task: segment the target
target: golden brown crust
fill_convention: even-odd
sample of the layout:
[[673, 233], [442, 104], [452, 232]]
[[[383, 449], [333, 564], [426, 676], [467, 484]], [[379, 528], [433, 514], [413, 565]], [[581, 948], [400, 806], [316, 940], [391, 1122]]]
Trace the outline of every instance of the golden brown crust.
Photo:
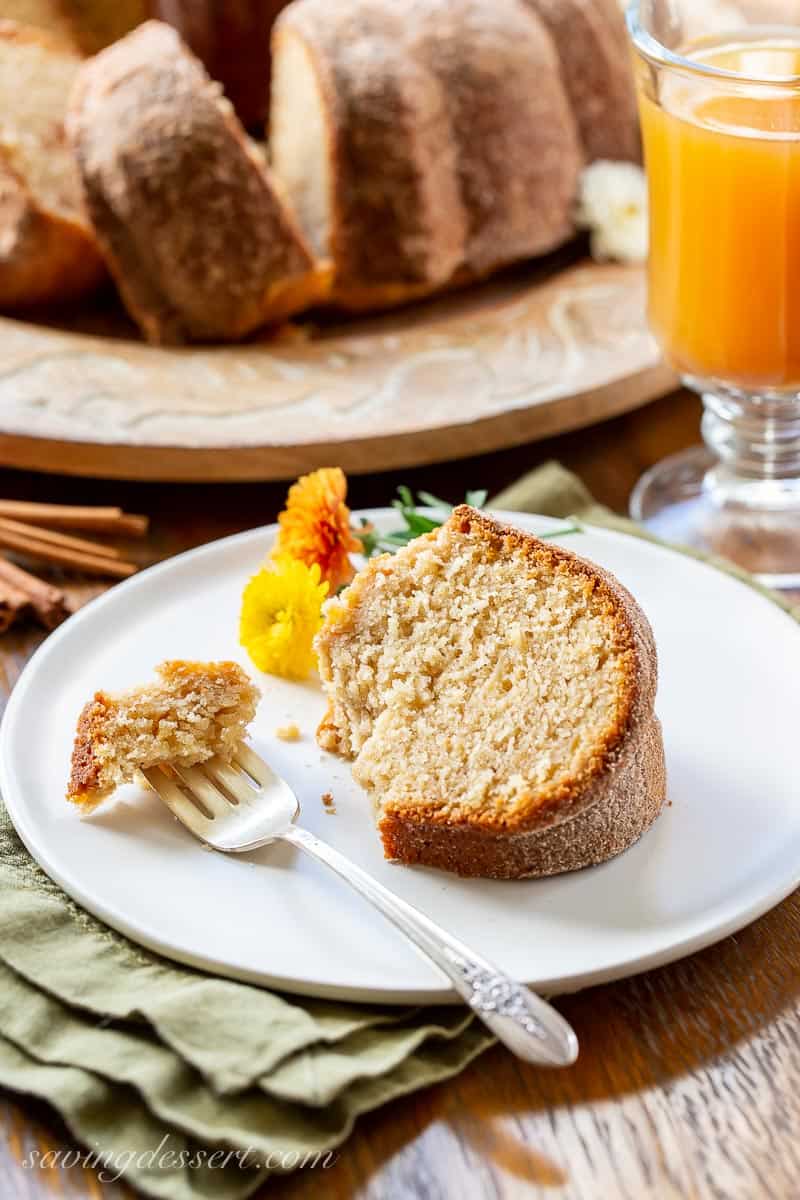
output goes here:
[[24, 309], [67, 302], [81, 298], [95, 290], [107, 275], [95, 238], [87, 227], [40, 207], [24, 180], [4, 158], [0, 147], [0, 306], [6, 309]]
[[436, 296], [456, 291], [491, 277], [492, 271], [479, 274], [462, 266], [443, 283], [356, 285], [343, 285], [334, 279], [329, 299], [330, 304], [349, 312], [368, 312], [397, 308]]
[[[0, 144], [0, 306], [9, 309], [20, 309], [78, 299], [95, 289], [105, 277], [106, 272], [96, 239], [87, 222], [82, 222], [77, 211], [74, 218], [47, 208], [33, 192], [16, 162], [12, 148]], [[58, 35], [5, 20], [0, 20], [0, 39], [5, 44], [22, 48], [33, 44], [62, 59], [80, 61], [79, 55], [70, 49]], [[55, 124], [52, 135], [59, 152], [63, 153], [63, 133]], [[80, 185], [76, 174], [73, 188], [76, 205], [80, 194]], [[53, 147], [42, 146], [41, 154], [53, 154]], [[13, 116], [7, 123], [13, 128]]]
[[[580, 773], [533, 794], [520, 796], [511, 811], [495, 809], [491, 804], [466, 810], [454, 820], [452, 806], [444, 807], [440, 798], [405, 797], [403, 803], [385, 803], [380, 812], [379, 826], [387, 857], [439, 866], [464, 874], [510, 877], [551, 873], [601, 861], [631, 844], [658, 814], [665, 797], [665, 772], [660, 727], [653, 714], [657, 677], [657, 654], [650, 625], [633, 597], [610, 573], [563, 548], [506, 525], [465, 505], [455, 509], [449, 521], [463, 534], [478, 533], [497, 554], [523, 554], [540, 568], [565, 572], [584, 581], [595, 606], [599, 603], [614, 629], [615, 653], [623, 669], [616, 719], [608, 726]], [[373, 559], [348, 588], [335, 622], [323, 627], [318, 640], [323, 675], [332, 640], [348, 633], [353, 615], [376, 575], [392, 571], [393, 559]], [[331, 706], [317, 731], [321, 747], [340, 754], [343, 742]], [[437, 531], [423, 536], [427, 541], [437, 538]]]
[[94, 743], [99, 736], [109, 708], [114, 702], [106, 693], [97, 692], [92, 700], [85, 705], [78, 718], [75, 740], [72, 753], [70, 774], [67, 792], [68, 799], [78, 804], [93, 807], [98, 798], [99, 765], [94, 755]]
[[239, 664], [231, 660], [224, 660], [209, 662], [197, 660], [177, 659], [163, 661], [156, 669], [158, 675], [167, 683], [183, 684], [190, 683], [199, 678], [204, 681], [217, 680], [229, 684], [239, 684], [247, 681], [247, 676]]
[[87, 205], [99, 240], [128, 309], [151, 343], [238, 339], [269, 321], [279, 320], [318, 301], [327, 291], [327, 274], [317, 270], [293, 218], [272, 186], [268, 169], [215, 84], [169, 26], [151, 20], [83, 66], [71, 98], [66, 126], [79, 163]]
[[394, 813], [380, 817], [379, 826], [386, 857], [406, 863], [430, 866], [468, 876], [504, 879], [541, 877], [595, 865], [617, 855], [635, 843], [659, 815], [666, 796], [666, 772], [661, 731], [657, 718], [653, 718], [632, 737], [613, 769], [594, 785], [591, 802], [572, 818], [542, 829], [502, 833], [414, 820], [413, 814]]

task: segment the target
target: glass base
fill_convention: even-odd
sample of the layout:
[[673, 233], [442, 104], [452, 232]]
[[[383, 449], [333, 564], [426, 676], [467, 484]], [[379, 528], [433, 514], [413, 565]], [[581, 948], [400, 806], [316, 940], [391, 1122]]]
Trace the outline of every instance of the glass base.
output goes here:
[[701, 445], [662, 460], [639, 479], [630, 500], [630, 516], [662, 539], [725, 557], [755, 575], [765, 585], [775, 589], [800, 590], [800, 480], [748, 480], [726, 470], [717, 457]]

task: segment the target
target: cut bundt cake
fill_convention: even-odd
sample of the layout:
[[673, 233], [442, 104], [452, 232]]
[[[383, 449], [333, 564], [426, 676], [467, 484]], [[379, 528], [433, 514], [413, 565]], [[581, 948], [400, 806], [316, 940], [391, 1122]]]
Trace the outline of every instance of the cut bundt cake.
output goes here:
[[357, 294], [365, 303], [408, 296], [445, 284], [463, 261], [467, 221], [457, 180], [456, 157], [444, 84], [420, 57], [409, 54], [405, 32], [410, 16], [405, 8], [363, 0], [298, 0], [282, 12], [274, 29], [270, 129], [271, 162], [315, 255], [333, 263], [337, 289]]
[[215, 755], [229, 758], [255, 714], [259, 693], [242, 668], [233, 662], [195, 662], [176, 660], [162, 663], [157, 669], [158, 681], [115, 694], [99, 691], [83, 709], [78, 719], [67, 798], [89, 811], [121, 784], [134, 780], [140, 769], [167, 763], [188, 766], [203, 762]]
[[305, 241], [271, 179], [262, 153], [246, 135], [227, 100], [170, 26], [151, 20], [89, 61], [80, 72], [71, 97], [67, 128], [80, 170], [87, 206], [99, 241], [129, 311], [153, 343], [235, 339], [312, 304], [325, 291], [326, 271], [315, 268]]
[[387, 857], [471, 875], [504, 878], [549, 875], [603, 861], [630, 846], [657, 816], [665, 797], [665, 769], [660, 725], [654, 714], [657, 669], [655, 644], [648, 621], [631, 595], [609, 573], [552, 544], [503, 525], [469, 507], [461, 505], [442, 528], [415, 540], [395, 554], [374, 559], [330, 605], [317, 641], [320, 671], [328, 697], [328, 711], [317, 736], [322, 746], [353, 760], [353, 777], [376, 797], [378, 825]]
[[81, 57], [59, 35], [0, 19], [0, 306], [11, 309], [74, 300], [95, 288], [106, 275], [97, 242], [82, 207], [80, 181], [64, 132], [67, 96], [81, 65]]
[[[104, 259], [130, 314], [149, 341], [158, 344], [233, 341], [323, 303], [355, 311], [385, 308], [469, 283], [514, 262], [550, 253], [574, 236], [581, 171], [591, 160], [637, 158], [639, 135], [627, 39], [617, 0], [323, 0], [196, 3], [189, 0], [8, 0], [7, 11], [52, 31], [0, 32], [0, 305], [7, 308], [78, 297], [104, 279]], [[263, 109], [271, 76], [266, 40], [272, 27], [270, 158], [246, 134], [233, 108], [236, 103], [250, 120]], [[211, 81], [201, 58], [227, 85]]]
[[427, 293], [457, 280], [481, 276], [508, 262], [552, 250], [574, 233], [573, 207], [583, 156], [554, 41], [534, 11], [522, 0], [413, 0], [397, 8], [380, 0], [297, 0], [280, 14], [273, 39], [273, 84], [270, 126], [272, 163], [314, 252], [333, 263], [335, 300], [348, 307], [373, 307]]

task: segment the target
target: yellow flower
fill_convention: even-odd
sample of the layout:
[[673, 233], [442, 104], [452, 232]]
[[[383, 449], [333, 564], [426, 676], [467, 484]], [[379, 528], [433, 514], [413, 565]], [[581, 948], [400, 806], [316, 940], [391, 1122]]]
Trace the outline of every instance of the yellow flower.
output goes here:
[[332, 592], [352, 579], [354, 571], [349, 555], [362, 549], [361, 543], [353, 534], [350, 527], [350, 510], [346, 504], [347, 480], [341, 468], [323, 468], [301, 478], [290, 488], [285, 509], [279, 516], [279, 532], [275, 554], [281, 556], [285, 554], [309, 565], [318, 564], [323, 581], [327, 582]]
[[321, 581], [319, 564], [307, 566], [302, 562], [285, 556], [275, 561], [273, 569], [264, 568], [251, 578], [243, 593], [240, 620], [240, 640], [256, 667], [265, 672], [283, 677], [300, 679], [306, 677], [316, 662], [312, 641], [322, 622], [321, 608], [328, 591], [328, 582]]

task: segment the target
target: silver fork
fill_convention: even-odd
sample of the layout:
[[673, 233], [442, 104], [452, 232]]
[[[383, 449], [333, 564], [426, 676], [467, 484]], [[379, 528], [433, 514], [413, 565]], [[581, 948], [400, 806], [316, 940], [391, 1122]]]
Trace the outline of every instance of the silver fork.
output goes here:
[[196, 767], [159, 766], [142, 772], [158, 795], [183, 825], [205, 844], [226, 854], [249, 851], [278, 840], [289, 842], [328, 866], [368, 900], [447, 976], [454, 988], [495, 1035], [517, 1056], [531, 1063], [566, 1067], [576, 1060], [579, 1043], [570, 1025], [551, 1005], [461, 942], [417, 909], [394, 894], [341, 853], [295, 823], [300, 804], [291, 789], [250, 747], [240, 742], [231, 764], [216, 757]]

